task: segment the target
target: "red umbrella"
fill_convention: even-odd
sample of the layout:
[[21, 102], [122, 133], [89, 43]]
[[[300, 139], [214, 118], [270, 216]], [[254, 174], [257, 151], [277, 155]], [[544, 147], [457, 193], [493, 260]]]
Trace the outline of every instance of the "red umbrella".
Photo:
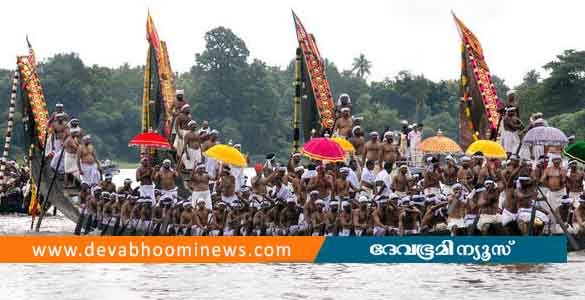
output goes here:
[[304, 144], [302, 151], [304, 155], [312, 159], [323, 161], [331, 161], [335, 162], [340, 161], [344, 161], [345, 157], [345, 153], [339, 144], [332, 140], [327, 138], [314, 138]]
[[148, 132], [149, 133], [141, 133], [137, 135], [129, 142], [129, 146], [144, 146], [160, 148], [171, 148], [170, 144], [165, 137], [156, 133], [152, 133]]

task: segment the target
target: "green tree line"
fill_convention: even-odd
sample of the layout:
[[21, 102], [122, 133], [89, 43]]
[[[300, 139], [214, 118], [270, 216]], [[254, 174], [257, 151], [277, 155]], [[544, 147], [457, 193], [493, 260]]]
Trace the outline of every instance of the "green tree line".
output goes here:
[[[291, 49], [291, 63], [285, 67], [271, 66], [259, 59], [252, 58], [245, 42], [228, 28], [219, 27], [205, 33], [206, 48], [200, 53], [195, 54], [193, 65], [188, 72], [176, 74], [176, 87], [186, 91], [186, 99], [191, 105], [193, 117], [198, 122], [208, 120], [212, 128], [220, 130], [221, 142], [241, 143], [244, 151], [257, 158], [274, 151], [284, 160], [291, 149], [293, 98], [294, 92], [292, 83], [294, 76], [293, 61], [295, 49]], [[123, 161], [137, 161], [137, 149], [127, 147], [128, 142], [140, 129], [140, 114], [144, 66], [123, 65], [117, 68], [85, 65], [76, 53], [56, 54], [38, 64], [38, 68], [50, 112], [58, 101], [63, 103], [69, 115], [81, 119], [81, 124], [92, 136], [100, 157]], [[375, 64], [360, 53], [349, 70], [340, 70], [333, 62], [326, 60], [326, 73], [335, 98], [343, 92], [351, 96], [356, 115], [363, 117], [366, 130], [399, 129], [400, 120], [405, 119], [412, 123], [425, 123], [424, 136], [432, 136], [439, 128], [449, 137], [457, 139], [458, 129], [458, 104], [460, 95], [458, 79], [433, 81], [420, 74], [404, 71], [379, 81], [366, 81]], [[585, 135], [585, 109], [585, 51], [567, 50], [543, 67], [550, 75], [544, 79], [535, 71], [528, 72], [520, 85], [515, 88], [522, 104], [522, 117], [526, 120], [531, 112], [541, 111], [554, 124], [569, 134], [576, 133], [580, 139]], [[0, 70], [0, 107], [8, 107], [11, 70]], [[12, 157], [22, 156], [22, 129], [17, 121]], [[509, 89], [502, 78], [492, 76], [501, 99]], [[5, 133], [7, 108], [0, 110], [6, 112], [0, 116], [0, 139]]]

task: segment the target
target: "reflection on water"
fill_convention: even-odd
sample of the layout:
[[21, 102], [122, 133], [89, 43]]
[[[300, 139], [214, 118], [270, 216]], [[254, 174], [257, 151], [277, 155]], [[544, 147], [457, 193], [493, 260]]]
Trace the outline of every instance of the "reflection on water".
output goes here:
[[[569, 264], [529, 265], [388, 264], [20, 264], [0, 264], [0, 299], [166, 299], [304, 299], [468, 299], [585, 299], [585, 253], [569, 254]], [[0, 235], [30, 235], [30, 216], [0, 216]], [[71, 234], [75, 225], [64, 217], [46, 217], [39, 235]], [[122, 181], [134, 172], [130, 170], [122, 173], [118, 180]]]

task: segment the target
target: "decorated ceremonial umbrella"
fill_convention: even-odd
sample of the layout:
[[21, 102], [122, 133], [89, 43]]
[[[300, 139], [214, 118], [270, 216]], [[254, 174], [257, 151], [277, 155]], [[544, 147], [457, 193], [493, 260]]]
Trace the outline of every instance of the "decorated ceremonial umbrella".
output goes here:
[[347, 140], [343, 138], [339, 137], [334, 137], [330, 139], [340, 145], [344, 152], [355, 152], [355, 149], [353, 145]]
[[572, 159], [574, 159], [580, 162], [585, 164], [585, 141], [580, 141], [567, 147], [562, 150], [562, 154]]
[[506, 153], [503, 147], [499, 143], [489, 140], [477, 140], [468, 147], [466, 151], [466, 155], [471, 156], [478, 152], [482, 152], [485, 157], [491, 159], [506, 159], [507, 157]]
[[540, 126], [531, 129], [526, 133], [522, 141], [523, 144], [532, 145], [557, 146], [565, 146], [568, 144], [568, 140], [566, 136], [560, 129], [554, 127]]
[[418, 150], [427, 153], [443, 154], [444, 153], [462, 153], [463, 151], [462, 149], [456, 142], [449, 138], [444, 136], [441, 131], [438, 131], [436, 136], [430, 137], [422, 141], [418, 146]]
[[344, 161], [345, 157], [345, 153], [340, 145], [331, 139], [327, 138], [314, 138], [309, 141], [303, 145], [302, 154], [312, 159], [322, 161], [328, 161], [337, 162]]
[[168, 142], [166, 138], [156, 133], [146, 132], [148, 133], [141, 133], [137, 135], [129, 142], [128, 146], [144, 146], [158, 148], [165, 148], [170, 149], [171, 147], [170, 143]]
[[218, 161], [238, 167], [246, 167], [247, 163], [246, 159], [242, 153], [235, 148], [231, 146], [223, 144], [219, 144], [212, 147], [205, 152], [205, 155]]

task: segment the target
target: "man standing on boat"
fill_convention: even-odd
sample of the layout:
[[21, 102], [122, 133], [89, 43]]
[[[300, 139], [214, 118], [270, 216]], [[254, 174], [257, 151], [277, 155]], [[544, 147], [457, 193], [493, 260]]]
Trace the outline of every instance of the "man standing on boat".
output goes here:
[[516, 153], [520, 143], [519, 131], [523, 128], [522, 122], [518, 117], [516, 113], [516, 107], [509, 107], [505, 109], [505, 115], [503, 120], [504, 128], [501, 135], [501, 144], [503, 148], [504, 148], [509, 158], [511, 154]]
[[[364, 147], [365, 143], [364, 135], [360, 126], [358, 125], [357, 125], [353, 127], [351, 136], [349, 139], [350, 143], [354, 146], [356, 159], [360, 159], [363, 155], [365, 146]], [[360, 163], [362, 163], [363, 164], [364, 163], [360, 161]]]
[[585, 179], [585, 175], [583, 171], [578, 168], [577, 160], [572, 160], [568, 162], [569, 168], [567, 175], [567, 188], [568, 194], [570, 198], [573, 202], [572, 203], [576, 208], [578, 204], [579, 196], [584, 192], [583, 180]]
[[149, 157], [146, 156], [141, 159], [141, 164], [136, 171], [136, 181], [140, 183], [139, 190], [141, 198], [146, 198], [150, 199], [154, 203], [155, 201], [154, 184], [153, 185], [154, 170], [151, 166]]
[[[362, 156], [362, 163], [365, 164], [369, 161], [376, 163], [380, 156], [380, 152], [382, 147], [378, 140], [379, 134], [378, 136], [378, 132], [374, 131], [370, 133], [371, 140], [367, 142], [364, 148], [364, 152]], [[378, 170], [376, 170], [375, 172], [376, 174]]]
[[352, 129], [353, 125], [353, 122], [350, 113], [350, 108], [348, 107], [344, 107], [342, 108], [341, 109], [341, 116], [336, 120], [334, 129], [333, 130], [337, 135], [344, 138], [348, 138]]
[[344, 93], [340, 95], [336, 104], [336, 117], [339, 118], [341, 114], [342, 115], [344, 111], [342, 110], [346, 109], [349, 109], [349, 113], [351, 116], [352, 103], [349, 95], [345, 93]]
[[165, 159], [162, 164], [162, 166], [159, 171], [155, 174], [154, 179], [158, 184], [161, 193], [161, 197], [166, 195], [171, 197], [176, 204], [177, 198], [177, 192], [176, 179], [179, 175], [175, 170], [171, 168], [171, 162], [169, 159]]
[[233, 201], [239, 200], [235, 192], [236, 186], [235, 188], [236, 182], [235, 177], [231, 173], [231, 169], [228, 165], [224, 166], [218, 183], [217, 190], [221, 195], [222, 202], [226, 203], [230, 207]]
[[196, 121], [192, 120], [188, 122], [189, 131], [184, 135], [184, 142], [185, 150], [182, 156], [182, 162], [184, 169], [186, 173], [190, 174], [195, 166], [202, 161], [201, 147], [200, 140], [200, 136], [196, 129], [197, 129], [197, 125]]
[[180, 114], [176, 117], [175, 122], [176, 136], [174, 142], [174, 147], [177, 152], [177, 161], [179, 161], [183, 154], [184, 144], [184, 140], [185, 136], [189, 131], [188, 125], [191, 120], [190, 110], [190, 106], [188, 104], [184, 104], [180, 109]]
[[189, 185], [192, 190], [192, 197], [191, 199], [195, 207], [199, 206], [195, 201], [204, 201], [206, 209], [211, 210], [212, 208], [211, 194], [209, 188], [209, 183], [210, 179], [209, 175], [205, 171], [205, 165], [201, 162], [193, 171], [189, 183]]
[[390, 163], [390, 173], [392, 170], [395, 162], [400, 159], [400, 155], [398, 145], [395, 145], [393, 141], [393, 131], [388, 131], [384, 133], [383, 143], [381, 147], [379, 164], [381, 169], [385, 163]]
[[[560, 204], [562, 198], [566, 193], [567, 173], [566, 169], [561, 166], [562, 160], [558, 154], [553, 154], [551, 158], [552, 158], [552, 166], [548, 166], [545, 170], [540, 180], [549, 190], [548, 194], [546, 195], [549, 202], [553, 210], [556, 210]], [[556, 220], [553, 219], [553, 224], [556, 224]], [[549, 214], [548, 207], [545, 208]]]
[[91, 142], [91, 138], [88, 134], [82, 138], [83, 143], [79, 146], [77, 156], [78, 157], [77, 162], [78, 169], [83, 182], [87, 183], [90, 186], [98, 185], [101, 180], [101, 175], [100, 166], [99, 162], [96, 157], [95, 151]]
[[78, 175], [77, 157], [78, 149], [80, 145], [79, 135], [80, 133], [80, 128], [70, 129], [70, 134], [65, 141], [64, 146], [64, 172], [65, 170], [64, 184], [65, 188], [70, 188], [74, 186], [74, 177]]

